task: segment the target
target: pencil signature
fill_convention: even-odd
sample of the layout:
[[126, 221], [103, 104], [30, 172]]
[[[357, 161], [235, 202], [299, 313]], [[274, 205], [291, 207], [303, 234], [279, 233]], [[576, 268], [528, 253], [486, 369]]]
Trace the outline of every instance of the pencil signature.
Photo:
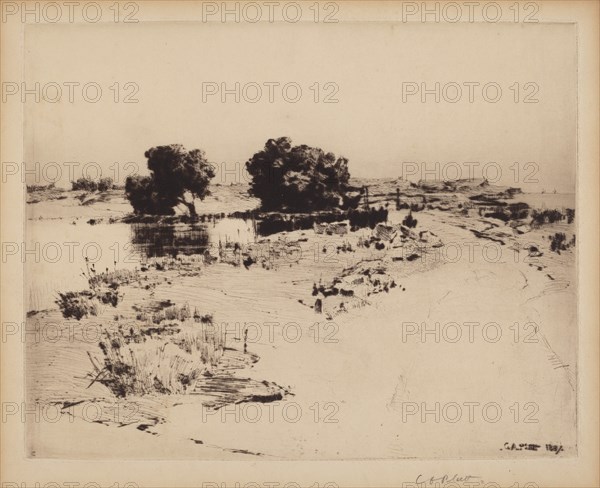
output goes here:
[[480, 478], [479, 476], [468, 475], [460, 476], [457, 474], [452, 475], [446, 474], [438, 477], [432, 476], [428, 478], [421, 474], [416, 478], [416, 485], [420, 488], [425, 488], [430, 486], [441, 487], [447, 484], [452, 483], [472, 483], [476, 480]]

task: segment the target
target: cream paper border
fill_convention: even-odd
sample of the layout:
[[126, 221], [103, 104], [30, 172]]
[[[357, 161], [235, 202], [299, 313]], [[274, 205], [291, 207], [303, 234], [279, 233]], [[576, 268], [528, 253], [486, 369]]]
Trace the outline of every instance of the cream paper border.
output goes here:
[[[468, 474], [479, 476], [492, 486], [524, 486], [530, 481], [541, 487], [599, 487], [598, 383], [599, 377], [599, 284], [598, 280], [599, 216], [599, 3], [595, 1], [537, 1], [539, 22], [568, 22], [578, 24], [578, 159], [577, 188], [579, 283], [578, 317], [579, 321], [578, 458], [543, 458], [536, 460], [465, 460], [327, 461], [104, 461], [29, 459], [25, 457], [24, 426], [15, 416], [1, 424], [1, 487], [44, 486], [52, 487], [91, 483], [105, 487], [123, 487], [128, 481], [144, 487], [198, 487], [210, 482], [223, 486], [280, 486], [294, 482], [301, 486], [322, 486], [327, 482], [334, 482], [340, 487], [395, 487], [414, 482], [418, 475]], [[25, 190], [17, 183], [1, 184], [1, 241], [23, 242]], [[17, 81], [22, 79], [24, 26], [19, 21], [0, 24], [1, 81]], [[1, 268], [2, 292], [0, 306], [2, 322], [22, 322], [24, 315], [23, 272], [20, 264], [10, 261]], [[1, 104], [1, 161], [23, 161], [23, 106]], [[24, 397], [23, 348], [8, 348], [2, 343], [0, 363], [2, 402], [21, 402]], [[138, 1], [140, 8], [136, 15], [139, 21], [200, 20], [200, 2], [184, 1]], [[346, 2], [338, 0], [340, 7], [337, 17], [340, 21], [401, 21], [401, 2]], [[505, 9], [515, 2], [500, 2]], [[453, 442], [442, 438], [439, 442]]]

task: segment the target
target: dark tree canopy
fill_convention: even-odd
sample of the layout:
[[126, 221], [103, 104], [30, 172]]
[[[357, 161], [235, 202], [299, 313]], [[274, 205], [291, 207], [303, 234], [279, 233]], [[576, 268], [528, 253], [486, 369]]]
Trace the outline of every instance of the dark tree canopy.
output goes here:
[[348, 206], [345, 193], [350, 189], [349, 182], [348, 160], [342, 157], [336, 159], [333, 153], [325, 153], [322, 149], [301, 145], [292, 147], [291, 139], [286, 136], [276, 139], [269, 139], [263, 150], [257, 153], [246, 163], [246, 167], [252, 178], [250, 193], [260, 199], [264, 210], [306, 211], [338, 208]]
[[174, 208], [181, 203], [186, 206], [191, 216], [195, 216], [196, 212], [194, 202], [196, 198], [202, 200], [210, 193], [208, 189], [210, 181], [215, 175], [213, 167], [207, 160], [204, 152], [198, 149], [187, 151], [182, 145], [174, 144], [166, 146], [157, 146], [146, 151], [145, 156], [148, 160], [148, 168], [151, 172], [150, 176], [135, 176], [127, 178], [125, 188], [126, 194], [136, 213], [163, 215], [171, 215], [175, 213]]

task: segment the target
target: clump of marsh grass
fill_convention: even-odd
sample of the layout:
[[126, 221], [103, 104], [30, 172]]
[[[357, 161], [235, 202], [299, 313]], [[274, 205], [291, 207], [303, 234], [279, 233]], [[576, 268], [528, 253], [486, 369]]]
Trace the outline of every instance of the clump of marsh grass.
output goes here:
[[72, 318], [79, 320], [90, 315], [97, 316], [99, 309], [99, 305], [93, 293], [89, 291], [83, 291], [79, 292], [70, 292], [58, 293], [58, 297], [55, 302], [56, 302], [60, 309], [64, 318]]
[[97, 273], [93, 264], [90, 265], [88, 258], [86, 256], [86, 271], [82, 271], [82, 275], [87, 279], [89, 290], [63, 292], [58, 292], [58, 298], [54, 301], [59, 307], [64, 318], [74, 318], [78, 320], [91, 315], [97, 316], [101, 305], [109, 305], [116, 307], [122, 298], [122, 294], [118, 291], [121, 285], [130, 283], [139, 280], [139, 272], [136, 270], [125, 270], [125, 269], [110, 271], [107, 268], [105, 272]]
[[[89, 373], [93, 383], [98, 382], [105, 385], [118, 397], [156, 393], [161, 394], [185, 394], [192, 388], [196, 379], [217, 367], [225, 349], [224, 335], [213, 326], [188, 320], [189, 316], [179, 322], [157, 327], [131, 327], [127, 330], [121, 326], [116, 331], [104, 330], [99, 346], [103, 355], [103, 362], [90, 356], [94, 371]], [[186, 316], [185, 310], [190, 313], [187, 305], [177, 309], [180, 316]]]
[[187, 303], [183, 305], [172, 305], [152, 313], [142, 312], [137, 315], [137, 319], [143, 322], [152, 323], [157, 325], [166, 320], [171, 321], [177, 320], [178, 321], [183, 322], [192, 317], [189, 305]]
[[117, 288], [122, 285], [139, 281], [139, 271], [136, 269], [132, 270], [122, 269], [111, 271], [107, 268], [105, 272], [97, 273], [93, 272], [86, 277], [88, 281], [90, 288], [97, 288], [104, 285], [113, 288]]

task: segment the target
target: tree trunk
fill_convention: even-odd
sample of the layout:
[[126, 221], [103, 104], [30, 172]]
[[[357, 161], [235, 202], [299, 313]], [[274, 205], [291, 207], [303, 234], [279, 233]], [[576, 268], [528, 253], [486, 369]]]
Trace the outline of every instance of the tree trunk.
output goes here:
[[182, 202], [188, 209], [189, 214], [192, 219], [194, 219], [197, 217], [197, 213], [195, 208], [194, 201], [190, 202], [183, 200], [182, 201]]

